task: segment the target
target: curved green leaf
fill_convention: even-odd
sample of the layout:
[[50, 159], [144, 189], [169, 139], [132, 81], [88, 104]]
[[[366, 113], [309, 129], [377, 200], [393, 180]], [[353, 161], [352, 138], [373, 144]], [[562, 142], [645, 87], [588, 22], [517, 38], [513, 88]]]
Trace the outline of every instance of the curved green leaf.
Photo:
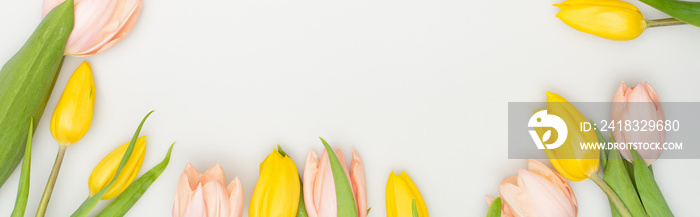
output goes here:
[[97, 215], [99, 217], [109, 217], [124, 216], [130, 209], [141, 197], [151, 185], [162, 173], [167, 166], [168, 166], [174, 142], [170, 147], [164, 159], [159, 164], [155, 166], [135, 181], [123, 192]]
[[634, 175], [638, 192], [645, 209], [650, 216], [674, 216], [664, 198], [660, 189], [655, 181], [651, 172], [642, 158], [634, 149], [630, 149], [634, 160]]
[[[73, 0], [69, 0], [59, 5], [49, 12], [37, 27], [19, 51], [5, 63], [0, 71], [0, 112], [0, 163], [0, 185], [1, 187], [16, 168], [22, 158], [26, 143], [26, 138], [28, 126], [27, 120], [34, 116], [34, 129], [36, 128], [44, 111], [63, 63], [65, 45], [74, 25], [74, 9]], [[7, 33], [13, 30], [3, 30]]]
[[14, 208], [11, 217], [23, 217], [25, 212], [28, 199], [28, 195], [30, 183], [30, 176], [31, 156], [31, 152], [33, 132], [33, 117], [30, 121], [27, 143], [25, 147], [25, 151], [24, 156], [19, 184]]
[[133, 152], [134, 147], [139, 135], [143, 125], [148, 117], [154, 112], [152, 111], [145, 116], [139, 125], [119, 165], [117, 170], [110, 183], [101, 190], [91, 197], [88, 198], [70, 217], [83, 217], [87, 216], [111, 187], [116, 181], [121, 171]]
[[358, 217], [356, 202], [355, 204], [354, 196], [347, 177], [346, 178], [345, 172], [339, 160], [332, 149], [324, 139], [319, 137], [324, 145], [329, 157], [330, 162], [334, 180], [337, 200], [337, 211], [338, 217]]

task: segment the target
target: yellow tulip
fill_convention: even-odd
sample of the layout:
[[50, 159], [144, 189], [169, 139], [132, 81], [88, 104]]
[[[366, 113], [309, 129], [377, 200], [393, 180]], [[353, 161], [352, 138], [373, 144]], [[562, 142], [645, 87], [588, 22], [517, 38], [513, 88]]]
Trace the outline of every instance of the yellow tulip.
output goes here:
[[300, 181], [297, 168], [292, 159], [288, 156], [281, 150], [274, 150], [260, 165], [260, 175], [252, 196], [249, 209], [249, 217], [295, 217], [299, 206], [300, 192]]
[[[597, 173], [599, 169], [599, 163], [600, 151], [591, 149], [587, 150], [581, 149], [580, 143], [598, 143], [598, 138], [594, 130], [583, 132], [579, 129], [580, 122], [589, 122], [574, 106], [561, 96], [547, 91], [547, 113], [558, 116], [566, 123], [568, 132], [566, 140], [560, 147], [553, 149], [545, 149], [545, 152], [556, 170], [567, 179], [574, 181], [579, 181], [587, 179], [593, 173]], [[540, 137], [544, 136], [545, 128], [537, 127], [534, 129]]]
[[50, 129], [53, 136], [60, 146], [69, 146], [79, 141], [87, 132], [90, 127], [93, 115], [95, 99], [95, 86], [91, 68], [89, 63], [83, 62], [75, 71], [69, 80], [63, 93], [53, 113], [50, 124]]
[[420, 193], [415, 185], [407, 174], [403, 172], [398, 176], [392, 171], [388, 179], [386, 190], [386, 203], [387, 217], [413, 217], [412, 206], [412, 201], [415, 199], [417, 209], [419, 217], [429, 217], [428, 212], [424, 201]]
[[[109, 184], [116, 173], [120, 163], [129, 146], [130, 142], [128, 142], [115, 149], [103, 158], [94, 169], [89, 178], [88, 184], [90, 192], [90, 196], [92, 196]], [[147, 141], [145, 140], [145, 136], [144, 136], [137, 139], [132, 154], [117, 178], [117, 180], [101, 199], [104, 200], [110, 199], [117, 196], [121, 193], [134, 181], [140, 170], [144, 159]]]
[[562, 10], [556, 16], [568, 25], [580, 31], [599, 36], [600, 37], [613, 40], [631, 40], [639, 36], [647, 28], [647, 22], [637, 7], [627, 2], [619, 0], [568, 0], [558, 4], [554, 4]]

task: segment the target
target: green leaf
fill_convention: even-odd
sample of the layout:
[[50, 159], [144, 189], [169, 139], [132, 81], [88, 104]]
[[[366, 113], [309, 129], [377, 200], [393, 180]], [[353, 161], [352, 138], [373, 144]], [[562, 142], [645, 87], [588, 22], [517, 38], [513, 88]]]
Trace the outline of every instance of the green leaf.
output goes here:
[[417, 211], [416, 201], [414, 197], [412, 200], [412, 209], [413, 217], [419, 217], [418, 210]]
[[[300, 178], [300, 195], [299, 204], [296, 217], [308, 217], [308, 214], [305, 206], [303, 190], [303, 185]], [[281, 148], [280, 149], [281, 151]]]
[[638, 192], [645, 209], [650, 216], [674, 216], [664, 198], [660, 189], [654, 179], [653, 175], [640, 155], [634, 149], [630, 149], [634, 160], [634, 175]]
[[106, 193], [116, 181], [124, 166], [127, 162], [131, 155], [143, 125], [148, 117], [154, 112], [152, 111], [145, 116], [139, 125], [119, 165], [117, 170], [110, 183], [101, 190], [91, 197], [88, 198], [70, 217], [83, 217], [87, 216], [100, 200]]
[[700, 27], [700, 16], [697, 15], [700, 14], [700, 2], [696, 2], [676, 0], [639, 0], [642, 2], [659, 10], [679, 20], [692, 25]]
[[280, 155], [282, 155], [282, 157], [288, 156], [287, 155], [285, 151], [284, 153], [284, 151], [278, 143], [277, 148], [278, 146], [277, 150]]
[[29, 130], [27, 138], [27, 143], [25, 147], [24, 157], [22, 166], [21, 175], [18, 188], [15, 205], [11, 217], [23, 217], [25, 212], [28, 199], [28, 195], [30, 183], [30, 176], [31, 156], [31, 152], [33, 132], [33, 117], [30, 121]]
[[[0, 70], [0, 111], [0, 154], [0, 187], [17, 167], [24, 154], [28, 129], [27, 120], [34, 116], [33, 125], [35, 130], [41, 118], [63, 63], [65, 44], [73, 28], [74, 22], [73, 0], [69, 0], [56, 7], [47, 14], [18, 52], [7, 61]], [[4, 32], [8, 33], [15, 31], [5, 29]]]
[[[606, 140], [600, 132], [597, 126], [593, 120], [592, 119], [588, 121], [593, 127], [599, 141], [601, 143], [605, 142]], [[601, 154], [600, 152], [601, 167], [604, 168], [606, 167], [607, 161], [608, 151], [607, 153], [606, 149], [600, 149]]]
[[130, 209], [141, 197], [151, 185], [162, 173], [167, 166], [168, 166], [174, 142], [170, 147], [164, 159], [158, 164], [152, 168], [138, 179], [135, 181], [123, 192], [97, 215], [99, 217], [107, 217], [124, 216]]
[[340, 162], [335, 153], [332, 149], [324, 139], [319, 137], [324, 145], [329, 157], [330, 162], [334, 180], [337, 200], [337, 211], [338, 217], [358, 217], [357, 209], [353, 193], [351, 189], [350, 184], [347, 178]]
[[[628, 174], [624, 164], [627, 160], [623, 159], [616, 148], [608, 152], [610, 156], [607, 162], [603, 179], [621, 200], [632, 216], [646, 216], [646, 213], [635, 188]], [[611, 205], [611, 211], [613, 212], [613, 216], [617, 216], [617, 211], [613, 205]]]
[[[494, 199], [488, 209], [486, 217], [500, 217], [501, 215], [501, 199], [502, 198], [498, 197]], [[414, 212], [417, 212], [415, 205], [415, 198], [414, 201]]]

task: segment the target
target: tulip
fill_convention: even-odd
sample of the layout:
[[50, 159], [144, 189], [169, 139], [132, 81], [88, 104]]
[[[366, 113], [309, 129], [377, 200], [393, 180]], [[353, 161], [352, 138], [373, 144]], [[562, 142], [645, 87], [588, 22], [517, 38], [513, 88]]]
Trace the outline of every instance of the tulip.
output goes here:
[[[613, 99], [613, 104], [611, 108], [611, 120], [624, 122], [629, 121], [654, 121], [655, 123], [659, 121], [664, 122], [665, 120], [664, 109], [656, 92], [652, 86], [648, 83], [639, 83], [634, 87], [627, 87], [623, 81], [619, 87]], [[636, 130], [626, 130], [623, 126], [619, 129], [613, 130], [612, 134], [616, 141], [622, 143], [640, 142], [657, 143], [661, 143], [665, 142], [665, 130], [659, 130], [646, 131]], [[663, 151], [662, 149], [636, 149], [638, 153], [642, 156], [646, 164], [650, 165], [660, 156]], [[629, 149], [620, 149], [620, 154], [632, 163], [632, 157]]]
[[[305, 166], [303, 180], [304, 202], [309, 217], [337, 217], [337, 205], [335, 184], [328, 153], [324, 150], [319, 162], [319, 158], [312, 149], [308, 154]], [[349, 173], [345, 161], [344, 156], [341, 150], [337, 149], [335, 152], [344, 170], [352, 189], [358, 211], [358, 217], [365, 217], [367, 214], [367, 207], [366, 188], [363, 164], [357, 153], [353, 149], [352, 156], [351, 169]]]
[[83, 62], [75, 71], [69, 80], [51, 118], [50, 127], [51, 133], [59, 145], [59, 148], [55, 163], [45, 189], [37, 212], [37, 216], [43, 216], [46, 211], [67, 147], [79, 141], [86, 134], [90, 127], [94, 110], [95, 96], [95, 86], [91, 68], [87, 62]]
[[[540, 162], [535, 160], [527, 159], [528, 170], [518, 168], [518, 175], [505, 178], [499, 186], [499, 190], [502, 200], [502, 216], [509, 217], [535, 216], [548, 217], [546, 216], [561, 217], [575, 217], [577, 213], [577, 201], [572, 189], [564, 177], [558, 174]], [[487, 202], [491, 204], [491, 199], [487, 197]]]
[[173, 209], [173, 217], [241, 217], [243, 212], [244, 199], [241, 182], [237, 176], [227, 187], [225, 181], [225, 175], [222, 167], [218, 164], [210, 168], [203, 174], [199, 173], [189, 162], [185, 168], [179, 179]]
[[[588, 122], [586, 118], [571, 104], [561, 96], [547, 91], [547, 113], [551, 115], [555, 115], [562, 119], [567, 125], [568, 132], [556, 132], [559, 133], [568, 133], [567, 138], [563, 145], [555, 149], [545, 149], [545, 152], [556, 170], [562, 175], [568, 179], [574, 181], [579, 181], [587, 179], [590, 175], [599, 171], [599, 158], [600, 152], [597, 150], [584, 150], [580, 148], [580, 143], [594, 143], [598, 142], [598, 138], [594, 131], [590, 131], [584, 132], [578, 129], [581, 122]], [[537, 126], [535, 130], [541, 137], [544, 133], [545, 129]]]
[[420, 193], [415, 185], [407, 174], [403, 172], [398, 176], [392, 171], [388, 179], [386, 190], [386, 201], [387, 217], [408, 217], [413, 216], [412, 207], [413, 200], [415, 199], [417, 210], [420, 217], [429, 217], [426, 205]]
[[604, 38], [614, 40], [631, 40], [639, 36], [647, 28], [647, 23], [638, 8], [631, 4], [620, 0], [568, 0], [556, 5], [562, 10], [556, 16], [568, 25], [580, 31], [595, 35]]
[[75, 71], [68, 82], [64, 91], [53, 113], [50, 124], [51, 133], [60, 146], [69, 146], [77, 142], [84, 137], [90, 127], [93, 115], [95, 99], [95, 87], [91, 67], [89, 63], [83, 62]]
[[297, 168], [292, 159], [288, 156], [279, 148], [275, 150], [260, 164], [260, 175], [252, 196], [249, 209], [249, 217], [292, 217], [296, 216], [299, 205], [300, 195], [300, 182]]
[[[116, 148], [102, 159], [93, 170], [88, 181], [90, 196], [94, 195], [101, 190], [111, 182], [115, 174], [122, 159], [126, 152], [130, 142], [128, 142]], [[122, 192], [134, 181], [140, 170], [145, 156], [146, 144], [145, 135], [136, 141], [132, 154], [119, 175], [116, 182], [111, 186], [107, 192], [101, 199], [106, 200], [113, 198]]]
[[[70, 36], [68, 39], [65, 50], [65, 55], [82, 56], [91, 56], [102, 52], [117, 44], [124, 39], [134, 26], [143, 5], [143, 0], [75, 0], [75, 24]], [[43, 4], [42, 16], [46, 16], [49, 11], [65, 0], [45, 0]]]
[[[626, 217], [630, 217], [631, 215], [628, 210], [620, 199], [606, 183], [597, 175], [600, 165], [600, 150], [592, 149], [582, 149], [580, 143], [598, 143], [599, 141], [595, 131], [582, 131], [577, 127], [584, 122], [588, 122], [586, 118], [570, 103], [562, 97], [551, 92], [547, 92], [547, 114], [555, 115], [563, 120], [567, 127], [568, 132], [556, 132], [559, 133], [567, 133], [566, 141], [558, 148], [544, 150], [554, 168], [564, 177], [573, 181], [578, 181], [590, 179], [598, 185], [604, 192], [615, 206], [621, 216]], [[543, 127], [535, 127], [535, 130], [540, 137], [544, 136], [545, 130]]]

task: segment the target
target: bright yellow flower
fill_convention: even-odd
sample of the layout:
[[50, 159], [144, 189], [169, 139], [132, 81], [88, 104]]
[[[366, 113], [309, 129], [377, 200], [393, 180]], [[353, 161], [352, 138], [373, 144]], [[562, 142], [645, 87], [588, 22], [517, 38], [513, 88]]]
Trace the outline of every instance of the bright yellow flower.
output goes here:
[[250, 217], [296, 217], [300, 196], [300, 181], [297, 168], [291, 158], [282, 151], [274, 150], [260, 165], [260, 175], [252, 196], [248, 213]]
[[562, 10], [556, 16], [568, 25], [580, 31], [599, 36], [600, 37], [613, 40], [631, 40], [637, 37], [644, 31], [647, 26], [647, 22], [637, 7], [627, 2], [619, 0], [568, 0], [556, 5]]
[[95, 88], [92, 71], [89, 63], [83, 62], [75, 71], [69, 80], [63, 93], [53, 113], [50, 124], [50, 129], [53, 136], [60, 146], [68, 146], [76, 143], [85, 135], [90, 127], [93, 115], [95, 99]]
[[[116, 181], [102, 198], [103, 201], [117, 196], [121, 193], [134, 181], [140, 170], [144, 159], [147, 142], [144, 135], [136, 140], [132, 154], [122, 170]], [[119, 165], [127, 150], [130, 143], [129, 141], [115, 149], [102, 159], [94, 169], [89, 178], [88, 184], [90, 192], [90, 196], [92, 196], [109, 184], [116, 173]]]
[[[597, 150], [585, 150], [581, 149], [580, 143], [598, 143], [598, 138], [594, 130], [582, 132], [579, 128], [580, 122], [589, 122], [574, 106], [561, 96], [547, 91], [547, 113], [553, 115], [560, 117], [567, 125], [568, 132], [566, 140], [560, 147], [553, 149], [546, 149], [544, 150], [555, 169], [566, 178], [573, 181], [579, 181], [587, 179], [593, 173], [597, 173], [599, 169], [599, 162], [600, 152]], [[540, 137], [544, 136], [545, 128], [536, 127], [535, 130]]]
[[386, 203], [387, 217], [413, 217], [412, 206], [412, 201], [415, 199], [419, 217], [429, 217], [426, 205], [420, 193], [415, 185], [407, 174], [403, 172], [398, 176], [392, 171], [388, 179], [386, 190]]

